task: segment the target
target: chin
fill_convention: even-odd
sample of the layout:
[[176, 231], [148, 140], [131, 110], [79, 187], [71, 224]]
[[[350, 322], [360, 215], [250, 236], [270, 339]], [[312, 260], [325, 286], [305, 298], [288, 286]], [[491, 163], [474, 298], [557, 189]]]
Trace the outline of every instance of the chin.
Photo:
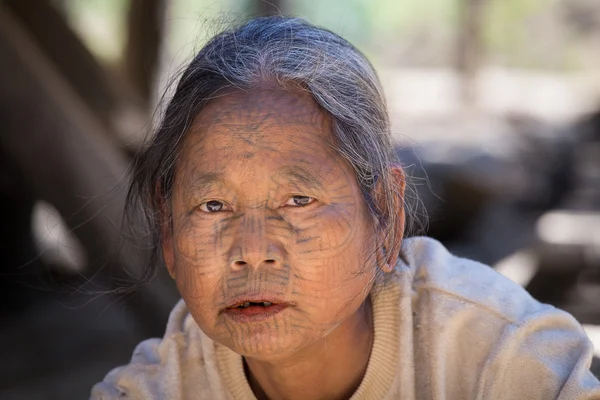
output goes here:
[[293, 355], [309, 344], [306, 341], [306, 337], [299, 332], [295, 333], [275, 332], [271, 332], [250, 331], [245, 335], [236, 340], [230, 337], [227, 344], [223, 343], [233, 351], [245, 357], [263, 361], [275, 361], [289, 357]]

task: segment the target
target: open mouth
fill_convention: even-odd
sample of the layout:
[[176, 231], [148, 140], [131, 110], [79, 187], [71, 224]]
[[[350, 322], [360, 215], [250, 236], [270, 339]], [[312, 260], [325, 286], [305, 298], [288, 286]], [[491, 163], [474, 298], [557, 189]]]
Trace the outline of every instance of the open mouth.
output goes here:
[[281, 312], [292, 305], [285, 302], [280, 302], [266, 301], [262, 299], [256, 299], [253, 301], [242, 301], [235, 303], [223, 310], [223, 313], [231, 318], [240, 322], [255, 322], [267, 319], [273, 317], [280, 312]]
[[269, 307], [270, 306], [274, 304], [270, 302], [253, 302], [247, 301], [236, 306], [231, 308], [245, 309], [250, 307], [253, 306]]

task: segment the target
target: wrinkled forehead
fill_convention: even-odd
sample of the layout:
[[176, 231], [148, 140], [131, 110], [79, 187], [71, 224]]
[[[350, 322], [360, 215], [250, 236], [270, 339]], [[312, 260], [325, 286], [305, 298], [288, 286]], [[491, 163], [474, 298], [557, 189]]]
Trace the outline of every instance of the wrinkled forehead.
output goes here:
[[284, 181], [299, 187], [321, 188], [319, 193], [354, 194], [359, 193], [356, 176], [350, 164], [334, 148], [330, 117], [322, 111], [308, 92], [286, 90], [278, 88], [264, 88], [260, 90], [233, 92], [214, 100], [197, 116], [184, 141], [176, 175], [177, 181], [185, 187], [204, 181], [202, 177], [208, 176], [224, 185], [232, 185], [239, 188], [244, 186], [246, 193], [260, 193], [275, 181], [282, 185]]
[[317, 135], [321, 139], [331, 143], [332, 137], [331, 133], [330, 118], [316, 103], [309, 92], [296, 87], [291, 89], [280, 87], [263, 85], [256, 88], [244, 91], [240, 90], [232, 91], [210, 102], [193, 121], [190, 133], [203, 135], [215, 130], [232, 131], [232, 133], [243, 133], [259, 135], [270, 129], [280, 129], [283, 136], [287, 133], [285, 128], [297, 126], [311, 128], [309, 133], [313, 136]]
[[249, 90], [240, 90], [232, 91], [213, 100], [196, 116], [186, 136], [182, 157], [190, 156], [192, 151], [194, 158], [204, 155], [209, 156], [213, 153], [226, 151], [230, 155], [241, 153], [267, 151], [279, 153], [309, 152], [326, 157], [337, 157], [332, 146], [334, 139], [332, 133], [330, 116], [317, 105], [310, 93], [297, 88], [292, 90], [280, 87], [264, 86]]

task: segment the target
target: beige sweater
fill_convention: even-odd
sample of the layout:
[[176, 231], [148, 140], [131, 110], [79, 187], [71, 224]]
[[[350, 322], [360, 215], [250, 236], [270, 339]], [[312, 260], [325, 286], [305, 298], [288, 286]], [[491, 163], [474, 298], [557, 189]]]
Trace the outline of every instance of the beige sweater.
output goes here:
[[[581, 327], [569, 314], [535, 301], [523, 289], [484, 265], [452, 256], [439, 242], [425, 238], [406, 239], [404, 247], [409, 264], [400, 262], [394, 271], [378, 281], [372, 293], [374, 316], [374, 342], [366, 374], [360, 386], [351, 399], [457, 400], [474, 399], [554, 399], [569, 400], [600, 399], [600, 384], [589, 371], [593, 348]], [[135, 351], [130, 364], [113, 370], [92, 391], [91, 399], [255, 399], [244, 374], [242, 357], [205, 336], [189, 314], [184, 303], [180, 302], [172, 311], [164, 339], [152, 339], [142, 342]]]

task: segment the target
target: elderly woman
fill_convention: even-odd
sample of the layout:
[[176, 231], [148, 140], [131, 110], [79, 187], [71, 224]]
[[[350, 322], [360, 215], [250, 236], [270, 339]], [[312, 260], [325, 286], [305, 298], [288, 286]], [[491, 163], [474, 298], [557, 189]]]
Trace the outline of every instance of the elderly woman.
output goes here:
[[426, 237], [405, 239], [405, 176], [395, 157], [390, 138], [389, 120], [380, 83], [371, 65], [353, 46], [339, 36], [298, 19], [271, 17], [254, 19], [240, 27], [217, 35], [201, 50], [185, 70], [155, 136], [136, 161], [130, 199], [141, 204], [152, 230], [159, 260], [174, 278], [183, 300], [173, 310], [163, 338], [146, 340], [137, 347], [129, 364], [112, 370], [92, 391], [92, 399], [496, 399], [600, 399], [600, 383], [588, 372], [593, 347], [579, 324], [569, 314], [535, 301], [522, 289], [484, 265], [450, 255], [440, 243]]

